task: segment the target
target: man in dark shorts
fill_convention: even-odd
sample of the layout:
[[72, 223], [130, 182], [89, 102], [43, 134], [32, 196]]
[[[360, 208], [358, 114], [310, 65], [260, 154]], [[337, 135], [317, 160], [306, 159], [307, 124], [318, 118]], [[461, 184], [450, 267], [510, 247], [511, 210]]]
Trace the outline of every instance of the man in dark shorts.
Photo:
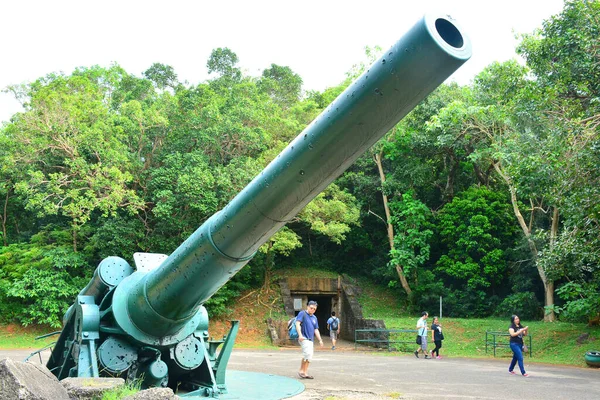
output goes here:
[[330, 337], [332, 341], [332, 350], [335, 350], [335, 348], [337, 340], [340, 330], [340, 323], [339, 319], [336, 315], [335, 311], [331, 312], [331, 316], [327, 321], [327, 326], [329, 330], [330, 334]]

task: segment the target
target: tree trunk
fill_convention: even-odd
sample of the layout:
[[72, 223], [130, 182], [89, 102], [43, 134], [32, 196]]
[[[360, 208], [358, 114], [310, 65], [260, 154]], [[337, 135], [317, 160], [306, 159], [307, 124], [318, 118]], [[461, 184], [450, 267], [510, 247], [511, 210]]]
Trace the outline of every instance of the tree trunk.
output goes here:
[[[508, 186], [511, 198], [511, 202], [513, 207], [514, 213], [521, 228], [526, 238], [540, 277], [544, 287], [545, 296], [544, 303], [545, 307], [549, 307], [554, 305], [554, 282], [548, 279], [542, 267], [537, 262], [537, 258], [538, 252], [536, 244], [531, 235], [531, 229], [525, 221], [523, 216], [519, 210], [515, 187], [512, 184], [510, 179], [501, 169], [498, 163], [494, 163], [494, 167], [500, 176], [504, 179]], [[555, 315], [553, 311], [545, 312], [544, 321], [555, 321]], [[555, 208], [556, 218], [553, 219], [553, 228], [555, 221], [557, 224], [558, 216], [558, 210]]]
[[10, 187], [7, 191], [4, 203], [3, 211], [1, 219], [2, 219], [2, 226], [3, 242], [4, 246], [7, 246], [7, 232], [6, 228], [7, 214], [7, 208], [8, 202], [10, 195], [11, 190]]
[[265, 264], [265, 268], [263, 286], [263, 290], [268, 292], [270, 287], [271, 275], [271, 270], [273, 259], [272, 249], [273, 245], [273, 241], [269, 240], [268, 245], [268, 249], [266, 255]]
[[[559, 212], [558, 207], [554, 207], [553, 210], [552, 223], [550, 233], [550, 247], [554, 247], [555, 245], [558, 234]], [[554, 305], [554, 281], [548, 281], [548, 284], [545, 288], [545, 296], [546, 304]], [[546, 311], [544, 318], [545, 321], [551, 322], [555, 320], [555, 314], [553, 310], [549, 311]]]
[[[381, 158], [381, 152], [374, 155], [374, 159], [378, 169], [382, 186], [382, 195], [384, 208], [386, 216], [387, 228], [387, 234], [390, 247], [391, 250], [394, 250], [394, 237], [393, 226], [390, 221], [391, 221], [391, 216], [389, 208], [388, 203], [387, 195], [383, 192], [383, 188], [385, 181], [385, 176], [382, 165]], [[405, 291], [410, 298], [412, 294], [412, 291], [404, 273], [402, 266], [395, 264], [395, 268], [402, 286]]]

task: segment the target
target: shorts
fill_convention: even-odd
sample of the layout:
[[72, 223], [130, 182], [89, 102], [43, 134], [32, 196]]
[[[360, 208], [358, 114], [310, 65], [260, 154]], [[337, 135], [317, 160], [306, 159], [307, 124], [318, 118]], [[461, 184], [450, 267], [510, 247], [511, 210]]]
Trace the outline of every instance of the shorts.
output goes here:
[[421, 348], [423, 351], [427, 351], [427, 336], [421, 336]]
[[306, 339], [300, 342], [300, 343], [302, 350], [303, 361], [311, 362], [314, 352], [314, 345], [313, 341]]
[[333, 340], [337, 340], [338, 335], [337, 330], [330, 330], [330, 333], [329, 334], [331, 339]]

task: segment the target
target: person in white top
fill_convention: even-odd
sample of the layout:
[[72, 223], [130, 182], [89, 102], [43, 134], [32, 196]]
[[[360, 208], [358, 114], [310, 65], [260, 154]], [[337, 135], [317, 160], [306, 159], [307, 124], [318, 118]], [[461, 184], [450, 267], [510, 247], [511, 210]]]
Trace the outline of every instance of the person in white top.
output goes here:
[[427, 350], [427, 321], [428, 313], [424, 310], [421, 317], [417, 322], [416, 329], [417, 327], [417, 335], [420, 336], [420, 346], [414, 353], [417, 358], [419, 358], [419, 350], [423, 352], [425, 356], [425, 360], [430, 358]]

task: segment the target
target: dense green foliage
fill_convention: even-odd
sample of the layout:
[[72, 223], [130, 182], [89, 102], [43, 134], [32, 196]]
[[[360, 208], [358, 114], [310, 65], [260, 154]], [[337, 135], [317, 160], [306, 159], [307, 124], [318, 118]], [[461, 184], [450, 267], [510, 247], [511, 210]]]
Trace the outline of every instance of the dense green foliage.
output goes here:
[[[540, 29], [523, 37], [518, 50], [527, 61], [525, 66], [513, 61], [488, 65], [469, 85], [443, 84], [260, 249], [254, 259], [207, 304], [212, 314], [222, 313], [242, 289], [268, 285], [281, 267], [314, 268], [363, 276], [394, 289], [400, 302], [408, 309], [432, 308], [443, 295], [449, 316], [458, 317], [521, 314], [524, 318], [558, 317], [578, 321], [594, 320], [600, 314], [600, 61], [600, 6], [597, 1], [566, 1], [563, 12], [546, 21]], [[69, 74], [49, 74], [28, 85], [10, 87], [26, 107], [0, 129], [0, 240], [0, 320], [59, 325], [63, 312], [103, 258], [114, 254], [131, 261], [134, 251], [170, 253], [216, 211], [220, 210], [350, 83], [368, 64], [355, 64], [345, 81], [322, 92], [302, 93], [302, 78], [288, 67], [272, 64], [258, 77], [246, 76], [238, 66], [238, 56], [229, 48], [214, 49], [206, 64], [212, 79], [194, 86], [180, 81], [172, 67], [155, 63], [138, 78], [119, 66], [79, 68]], [[366, 49], [369, 63], [380, 49]]]

